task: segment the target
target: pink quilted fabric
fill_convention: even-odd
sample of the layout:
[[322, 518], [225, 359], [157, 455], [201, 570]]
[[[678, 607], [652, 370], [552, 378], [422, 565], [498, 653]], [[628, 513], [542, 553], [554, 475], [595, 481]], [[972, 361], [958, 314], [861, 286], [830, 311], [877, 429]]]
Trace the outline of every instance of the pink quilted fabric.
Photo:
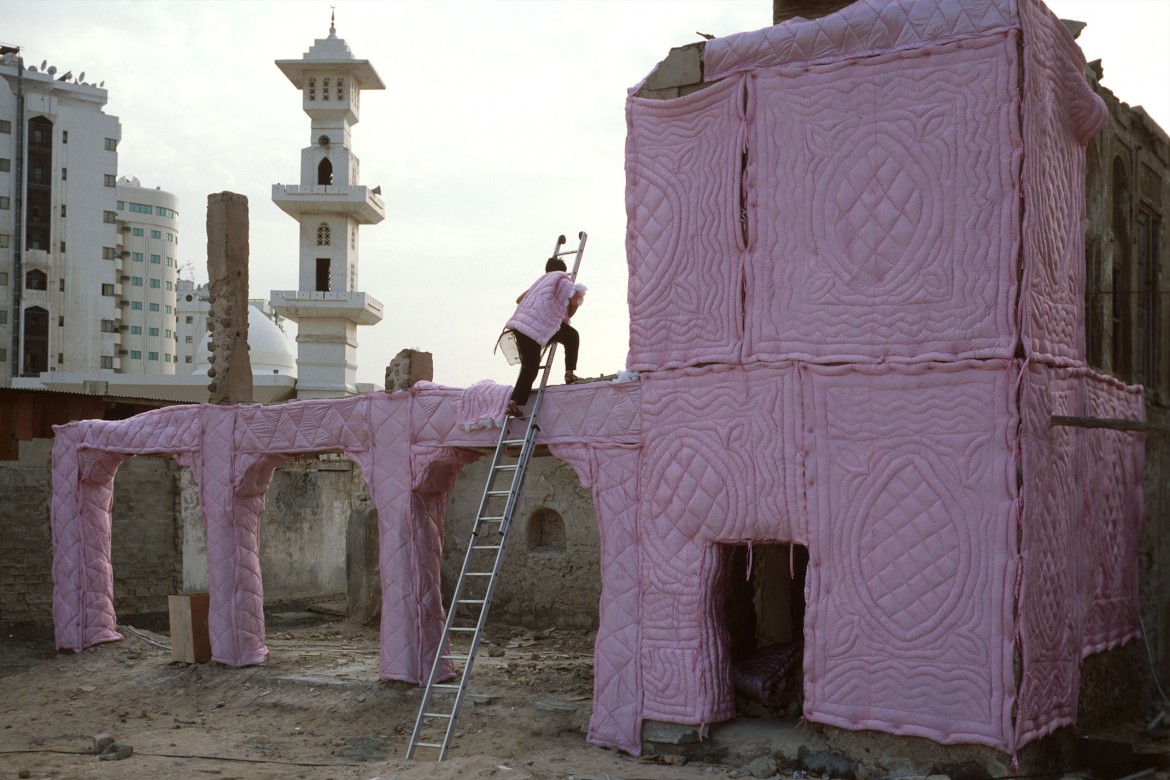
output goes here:
[[567, 273], [555, 271], [543, 275], [535, 281], [525, 294], [505, 327], [523, 333], [542, 345], [548, 342], [564, 322], [568, 322], [567, 310], [570, 299], [577, 295], [583, 299], [583, 288], [575, 285]]

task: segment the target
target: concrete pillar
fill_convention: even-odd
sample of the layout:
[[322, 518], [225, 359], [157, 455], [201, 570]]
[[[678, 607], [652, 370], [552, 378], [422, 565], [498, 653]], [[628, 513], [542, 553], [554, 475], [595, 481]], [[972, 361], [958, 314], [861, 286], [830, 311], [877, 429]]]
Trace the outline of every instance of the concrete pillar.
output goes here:
[[208, 372], [211, 382], [208, 387], [210, 403], [224, 405], [250, 403], [253, 399], [253, 384], [248, 345], [248, 308], [249, 214], [247, 196], [229, 192], [209, 195], [206, 222], [211, 337], [209, 345], [211, 356]]

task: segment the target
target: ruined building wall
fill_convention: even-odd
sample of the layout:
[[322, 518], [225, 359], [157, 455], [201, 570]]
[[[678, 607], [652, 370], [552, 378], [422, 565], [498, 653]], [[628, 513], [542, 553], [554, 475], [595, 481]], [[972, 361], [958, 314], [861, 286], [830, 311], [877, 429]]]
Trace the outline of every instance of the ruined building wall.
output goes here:
[[[1109, 122], [1086, 150], [1086, 345], [1090, 365], [1146, 388], [1147, 418], [1154, 426], [1170, 427], [1170, 298], [1165, 285], [1170, 276], [1170, 139], [1140, 108], [1132, 108], [1099, 84], [1103, 71], [1100, 61], [1089, 64], [1089, 80], [1109, 108]], [[1170, 435], [1154, 431], [1146, 438], [1145, 500], [1146, 526], [1141, 549], [1142, 614], [1161, 679], [1170, 679]], [[1086, 665], [1086, 686], [1089, 690], [1091, 666]], [[1108, 655], [1122, 654], [1124, 648]]]
[[[112, 537], [115, 607], [120, 617], [167, 610], [167, 595], [179, 592], [181, 567], [179, 530], [174, 520], [178, 496], [179, 469], [170, 459], [134, 458], [122, 464], [115, 481]], [[21, 443], [19, 460], [0, 462], [0, 527], [4, 529], [5, 542], [0, 547], [0, 626], [50, 622], [52, 595], [52, 557], [49, 509], [51, 496], [50, 473], [51, 439], [38, 439]]]

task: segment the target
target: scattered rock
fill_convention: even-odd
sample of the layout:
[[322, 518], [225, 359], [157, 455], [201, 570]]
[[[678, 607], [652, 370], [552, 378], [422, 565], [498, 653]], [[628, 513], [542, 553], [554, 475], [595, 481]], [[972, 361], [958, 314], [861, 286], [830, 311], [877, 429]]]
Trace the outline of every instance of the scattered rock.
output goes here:
[[115, 742], [115, 738], [111, 734], [105, 733], [101, 733], [93, 736], [93, 743], [92, 748], [94, 754], [101, 754], [111, 745]]
[[777, 772], [777, 764], [774, 758], [767, 756], [762, 756], [752, 761], [746, 768], [748, 775], [755, 778], [769, 778], [775, 776]]
[[491, 645], [488, 649], [488, 657], [501, 657], [505, 655], [505, 649], [496, 645]]
[[31, 772], [27, 769], [20, 769], [18, 775], [18, 777], [23, 779], [31, 777]]
[[825, 751], [813, 752], [803, 745], [799, 748], [797, 757], [802, 766], [811, 773], [825, 774], [830, 777], [842, 780], [853, 780], [856, 776], [856, 765], [842, 756]]
[[133, 747], [126, 743], [114, 742], [103, 750], [99, 757], [100, 760], [123, 760], [130, 757], [133, 753]]

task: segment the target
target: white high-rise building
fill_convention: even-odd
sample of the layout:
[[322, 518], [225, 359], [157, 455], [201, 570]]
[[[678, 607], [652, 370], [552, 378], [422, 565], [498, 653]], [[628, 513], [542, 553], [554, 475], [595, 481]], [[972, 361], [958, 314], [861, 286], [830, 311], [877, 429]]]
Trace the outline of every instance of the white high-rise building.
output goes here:
[[122, 368], [118, 352], [122, 315], [116, 203], [117, 146], [122, 133], [118, 118], [104, 113], [107, 90], [84, 81], [84, 74], [62, 73], [46, 63], [28, 66], [14, 47], [0, 46], [0, 387], [51, 372], [79, 372], [112, 373]]
[[279, 60], [275, 63], [302, 93], [302, 106], [311, 121], [309, 146], [302, 150], [299, 185], [273, 185], [272, 200], [300, 224], [299, 290], [272, 292], [271, 300], [278, 313], [298, 323], [297, 397], [305, 400], [356, 394], [357, 325], [373, 325], [382, 319], [382, 303], [358, 290], [359, 226], [379, 223], [384, 217], [383, 203], [376, 193], [359, 184], [359, 161], [350, 148], [352, 126], [358, 122], [361, 90], [384, 89], [384, 84], [368, 61], [356, 59], [331, 24], [328, 38], [318, 39], [300, 60]]
[[178, 272], [178, 198], [168, 192], [142, 187], [136, 177], [120, 177], [117, 184], [118, 255], [121, 319], [119, 324], [118, 365], [120, 373], [147, 374], [175, 374], [178, 355], [178, 333], [176, 303]]

